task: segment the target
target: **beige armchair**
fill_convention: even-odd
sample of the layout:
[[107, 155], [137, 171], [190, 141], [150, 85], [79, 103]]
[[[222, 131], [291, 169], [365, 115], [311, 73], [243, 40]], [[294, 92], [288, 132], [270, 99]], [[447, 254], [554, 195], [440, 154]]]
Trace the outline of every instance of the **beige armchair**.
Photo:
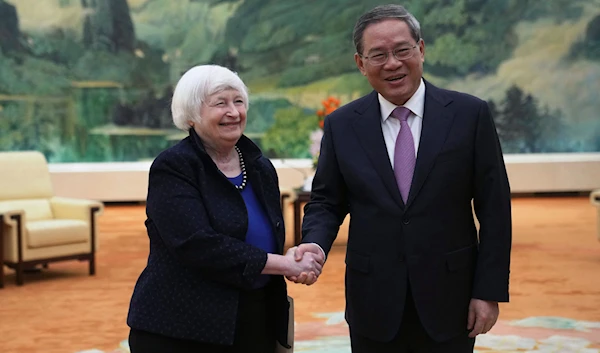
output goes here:
[[600, 241], [600, 189], [593, 191], [590, 195], [590, 199], [591, 203], [597, 207], [598, 216], [597, 217], [597, 232], [598, 232], [597, 236], [599, 241]]
[[41, 264], [45, 266], [50, 262], [68, 260], [89, 261], [89, 275], [95, 275], [95, 252], [97, 248], [97, 228], [96, 217], [101, 214], [103, 207], [102, 202], [54, 197], [46, 158], [39, 152], [27, 151], [25, 152], [0, 152], [0, 288], [3, 287], [4, 277], [3, 264], [15, 270], [17, 285], [23, 285], [23, 273], [25, 269]]

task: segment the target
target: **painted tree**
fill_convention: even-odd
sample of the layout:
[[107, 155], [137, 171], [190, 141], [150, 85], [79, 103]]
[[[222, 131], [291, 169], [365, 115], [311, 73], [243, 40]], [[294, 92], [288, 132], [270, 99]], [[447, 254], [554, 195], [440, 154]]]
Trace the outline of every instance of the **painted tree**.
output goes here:
[[107, 50], [113, 52], [133, 52], [135, 44], [135, 37], [134, 28], [127, 0], [81, 0], [81, 4], [85, 10], [83, 39], [87, 48]]
[[[517, 86], [513, 86], [508, 89], [500, 107], [496, 112], [496, 124], [499, 136], [503, 144], [504, 152], [513, 153], [543, 153], [563, 151], [569, 151], [567, 126], [564, 122], [562, 112], [544, 107], [540, 107], [538, 101], [531, 94], [527, 94]], [[490, 106], [496, 110], [495, 104]]]
[[3, 0], [0, 0], [0, 48], [4, 53], [21, 49], [20, 41], [19, 18], [15, 6], [12, 5]]

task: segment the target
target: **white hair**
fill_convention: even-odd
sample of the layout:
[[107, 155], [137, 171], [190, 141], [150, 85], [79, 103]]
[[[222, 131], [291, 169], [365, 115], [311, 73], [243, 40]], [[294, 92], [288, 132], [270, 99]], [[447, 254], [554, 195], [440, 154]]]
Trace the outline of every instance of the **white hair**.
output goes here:
[[176, 127], [182, 130], [186, 131], [190, 129], [190, 122], [199, 121], [200, 117], [200, 106], [206, 101], [208, 97], [216, 93], [231, 89], [238, 91], [242, 96], [246, 108], [248, 108], [248, 90], [246, 86], [236, 73], [224, 67], [216, 65], [202, 65], [193, 67], [183, 74], [176, 86], [172, 98], [171, 109], [173, 121]]

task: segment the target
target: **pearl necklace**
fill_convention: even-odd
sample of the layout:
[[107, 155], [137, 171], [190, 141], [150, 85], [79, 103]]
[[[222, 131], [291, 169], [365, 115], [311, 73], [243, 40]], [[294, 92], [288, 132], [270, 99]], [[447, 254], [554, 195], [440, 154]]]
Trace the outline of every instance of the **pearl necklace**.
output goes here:
[[234, 146], [234, 147], [238, 154], [239, 158], [240, 166], [242, 173], [242, 181], [241, 185], [236, 185], [234, 184], [236, 188], [240, 191], [242, 191], [245, 187], [247, 183], [247, 174], [244, 161], [242, 154], [240, 150], [237, 146]]

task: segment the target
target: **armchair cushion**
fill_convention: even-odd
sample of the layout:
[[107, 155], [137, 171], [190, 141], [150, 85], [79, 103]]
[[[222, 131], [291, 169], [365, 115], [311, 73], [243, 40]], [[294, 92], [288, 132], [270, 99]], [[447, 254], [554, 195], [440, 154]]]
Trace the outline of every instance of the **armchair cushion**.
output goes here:
[[27, 151], [23, 152], [3, 152], [0, 156], [0, 165], [2, 165], [2, 171], [0, 174], [0, 185], [3, 185], [0, 189], [0, 200], [37, 199], [45, 199], [53, 196], [52, 184], [45, 157], [41, 153], [34, 151]]
[[45, 220], [41, 221], [30, 221], [25, 224], [28, 239], [26, 239], [30, 248], [36, 248], [77, 243], [82, 243], [89, 242], [90, 236], [90, 228], [88, 223], [82, 220]]

